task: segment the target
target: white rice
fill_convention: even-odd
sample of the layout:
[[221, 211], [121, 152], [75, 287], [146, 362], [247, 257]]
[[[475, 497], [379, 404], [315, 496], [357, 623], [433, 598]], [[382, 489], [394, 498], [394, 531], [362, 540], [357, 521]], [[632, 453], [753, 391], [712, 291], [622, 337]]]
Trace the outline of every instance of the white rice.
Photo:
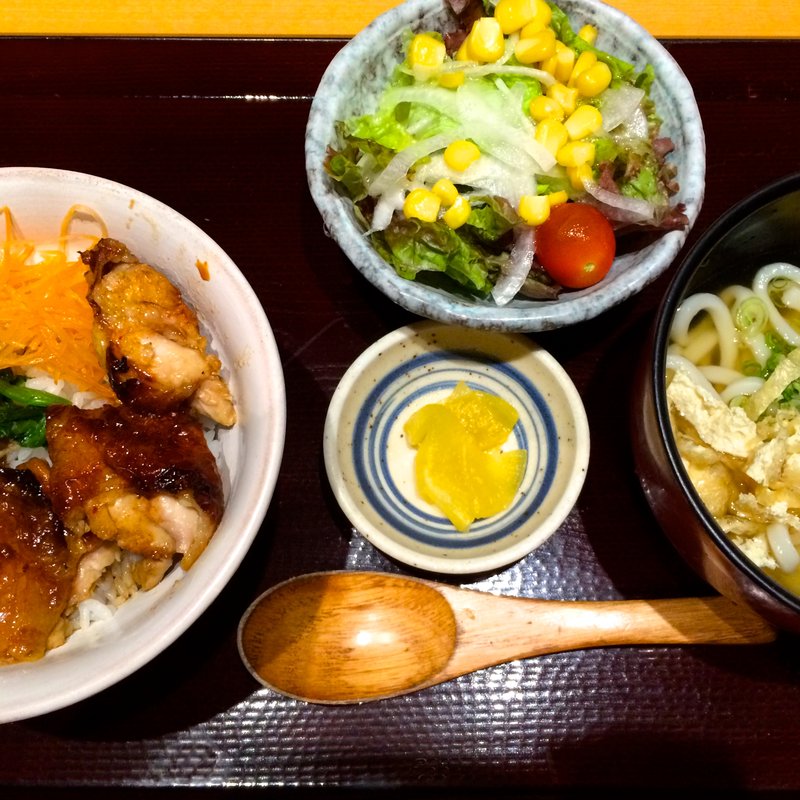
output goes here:
[[106, 603], [100, 601], [96, 599], [87, 599], [78, 604], [76, 610], [70, 619], [76, 630], [82, 630], [87, 628], [97, 622], [106, 621], [112, 618], [114, 614], [115, 608]]
[[104, 405], [106, 401], [94, 393], [80, 390], [73, 385], [63, 380], [55, 380], [48, 374], [40, 370], [29, 370], [26, 374], [26, 386], [32, 389], [45, 391], [68, 400], [74, 405], [80, 408], [95, 408]]

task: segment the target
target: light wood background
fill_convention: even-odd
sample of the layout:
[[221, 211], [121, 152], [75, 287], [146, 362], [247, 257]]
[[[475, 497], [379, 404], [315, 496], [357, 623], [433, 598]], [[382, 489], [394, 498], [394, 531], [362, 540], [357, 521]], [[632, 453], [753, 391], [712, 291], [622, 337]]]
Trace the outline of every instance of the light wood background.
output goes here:
[[[0, 4], [0, 35], [89, 35], [278, 37], [283, 36], [350, 37], [379, 13], [398, 4], [398, 0], [250, 0], [83, 0], [79, 3], [49, 0], [3, 0]], [[749, 38], [800, 37], [800, 3], [794, 0], [612, 0], [609, 4], [623, 10], [658, 38]]]

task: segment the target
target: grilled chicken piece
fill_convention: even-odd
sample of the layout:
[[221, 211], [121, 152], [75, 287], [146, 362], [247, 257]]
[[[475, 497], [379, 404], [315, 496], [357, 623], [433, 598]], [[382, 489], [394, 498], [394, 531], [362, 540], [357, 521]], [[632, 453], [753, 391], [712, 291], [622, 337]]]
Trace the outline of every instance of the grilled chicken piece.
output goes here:
[[94, 336], [99, 358], [107, 370], [112, 389], [122, 402], [138, 410], [160, 412], [188, 406], [224, 426], [232, 426], [237, 418], [229, 389], [220, 375], [220, 360], [207, 351], [207, 340], [200, 334], [197, 316], [185, 303], [178, 289], [162, 274], [151, 266], [139, 262], [122, 242], [103, 237], [95, 246], [80, 255], [87, 268], [88, 298], [94, 312]]
[[102, 541], [86, 535], [79, 540], [83, 545], [81, 554], [78, 561], [76, 574], [69, 603], [70, 608], [91, 597], [95, 587], [107, 569], [119, 559], [121, 551], [115, 543]]
[[67, 606], [75, 573], [74, 560], [70, 554], [64, 528], [55, 514], [34, 473], [24, 469], [0, 468], [0, 664], [38, 660], [52, 644], [53, 636], [60, 642], [63, 636], [58, 633], [62, 613]]
[[54, 508], [70, 532], [79, 538], [90, 534], [143, 557], [136, 579], [143, 588], [158, 581], [176, 557], [181, 556], [181, 565], [187, 570], [205, 548], [222, 516], [223, 496], [220, 476], [200, 423], [183, 410], [156, 415], [143, 414], [125, 406], [107, 406], [85, 410], [70, 406], [51, 406], [47, 412], [46, 432], [52, 465], [48, 487]]
[[76, 574], [68, 607], [68, 612], [83, 601], [98, 595], [98, 585], [103, 582], [98, 596], [114, 606], [120, 606], [137, 591], [151, 589], [159, 583], [173, 563], [172, 557], [158, 559], [136, 556], [127, 553], [114, 541], [105, 541], [89, 533], [79, 539], [72, 536], [73, 550], [79, 553]]

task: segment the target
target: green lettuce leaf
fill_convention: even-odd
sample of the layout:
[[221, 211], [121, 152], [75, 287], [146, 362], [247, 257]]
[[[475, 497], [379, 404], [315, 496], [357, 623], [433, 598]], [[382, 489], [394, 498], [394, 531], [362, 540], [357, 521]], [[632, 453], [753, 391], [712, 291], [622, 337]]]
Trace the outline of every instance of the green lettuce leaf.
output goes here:
[[494, 253], [458, 233], [442, 222], [429, 223], [396, 215], [385, 231], [372, 234], [372, 240], [381, 256], [390, 263], [401, 277], [414, 280], [426, 273], [438, 273], [469, 294], [485, 297], [490, 293], [499, 272], [508, 257], [506, 253]]
[[549, 3], [552, 10], [551, 27], [555, 30], [557, 37], [565, 44], [579, 53], [586, 51], [594, 53], [598, 60], [607, 64], [611, 70], [612, 78], [612, 85], [616, 82], [628, 82], [648, 92], [655, 77], [654, 71], [651, 65], [647, 65], [641, 72], [632, 64], [611, 54], [601, 50], [579, 37], [573, 29], [566, 13], [555, 4]]

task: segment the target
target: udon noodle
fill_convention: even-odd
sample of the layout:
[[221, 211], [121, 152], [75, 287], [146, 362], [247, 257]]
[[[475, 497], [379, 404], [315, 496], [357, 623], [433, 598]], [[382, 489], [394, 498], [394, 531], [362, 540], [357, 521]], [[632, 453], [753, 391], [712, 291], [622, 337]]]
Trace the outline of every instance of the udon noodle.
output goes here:
[[705, 505], [728, 536], [749, 559], [790, 590], [800, 594], [800, 267], [779, 261], [759, 268], [750, 286], [732, 284], [718, 293], [700, 292], [686, 298], [675, 313], [667, 356], [667, 396], [675, 441], [688, 474]]

